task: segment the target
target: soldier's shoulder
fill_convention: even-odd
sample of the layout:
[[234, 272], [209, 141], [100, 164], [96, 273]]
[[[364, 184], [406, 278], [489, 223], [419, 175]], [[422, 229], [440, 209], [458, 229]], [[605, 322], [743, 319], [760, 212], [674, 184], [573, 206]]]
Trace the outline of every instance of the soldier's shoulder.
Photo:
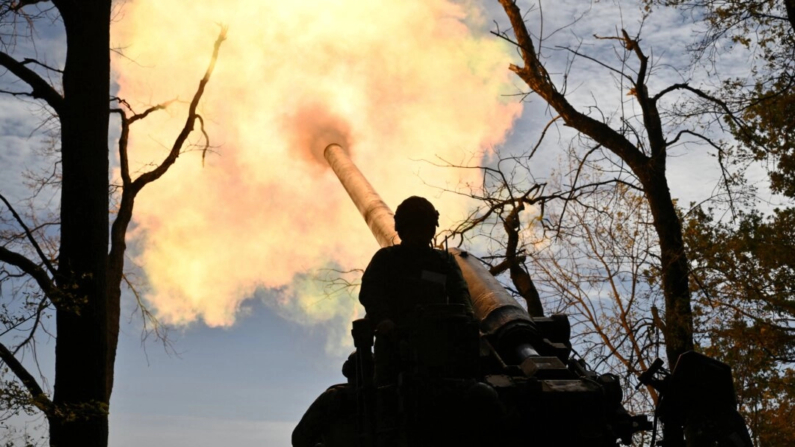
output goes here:
[[377, 263], [381, 261], [390, 256], [389, 253], [391, 252], [387, 249], [391, 247], [386, 247], [380, 249], [374, 253], [372, 257], [371, 256], [370, 264]]
[[389, 259], [394, 257], [400, 253], [400, 245], [394, 246], [384, 247], [378, 250], [374, 255], [372, 259], [374, 261], [384, 260]]
[[318, 400], [318, 404], [325, 407], [325, 406], [329, 405], [334, 401], [341, 395], [348, 393], [352, 387], [348, 384], [339, 384], [333, 385], [328, 388], [319, 396]]
[[453, 264], [456, 264], [455, 258], [454, 254], [446, 250], [434, 248], [434, 252], [438, 257], [446, 262]]
[[392, 245], [390, 246], [384, 247], [380, 249], [379, 249], [377, 253], [396, 253], [400, 252], [402, 248], [401, 245]]
[[445, 258], [454, 256], [451, 253], [446, 250], [437, 248], [433, 248], [433, 251], [438, 255]]
[[337, 392], [341, 392], [348, 391], [352, 386], [346, 383], [339, 383], [341, 384], [336, 384], [329, 387], [326, 391], [327, 393], [330, 392], [332, 393]]
[[330, 387], [326, 388], [326, 391], [342, 391], [346, 390], [351, 387], [349, 384], [345, 383], [339, 383], [335, 385], [331, 385]]

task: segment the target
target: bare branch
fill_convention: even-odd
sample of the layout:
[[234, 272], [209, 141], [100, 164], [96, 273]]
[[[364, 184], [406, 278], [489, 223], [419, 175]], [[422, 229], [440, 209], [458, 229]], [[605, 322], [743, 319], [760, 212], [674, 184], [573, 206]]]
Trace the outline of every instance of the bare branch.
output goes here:
[[202, 152], [202, 167], [204, 167], [205, 163], [206, 154], [210, 146], [209, 137], [205, 129], [205, 125], [203, 117], [197, 114], [196, 117], [200, 123], [200, 130], [204, 138], [205, 143]]
[[21, 10], [23, 8], [27, 6], [36, 4], [41, 3], [46, 3], [50, 1], [48, 0], [19, 0], [16, 4], [12, 4], [9, 9], [12, 11], [17, 12]]
[[579, 52], [568, 47], [557, 46], [556, 48], [562, 49], [570, 52], [575, 55], [586, 59], [596, 63], [601, 66], [611, 71], [628, 80], [634, 84], [634, 80], [629, 76], [621, 71], [610, 66], [597, 59], [587, 55]]
[[517, 42], [511, 39], [504, 34], [499, 32], [500, 31], [494, 32], [496, 31], [490, 31], [490, 33], [518, 47], [520, 46]]
[[[137, 121], [144, 119], [153, 112], [167, 109], [170, 105], [178, 100], [178, 97], [173, 99], [165, 102], [151, 107], [147, 109], [143, 112], [139, 114], [135, 114], [129, 118], [129, 125]], [[127, 104], [128, 108], [129, 106], [125, 100], [122, 104]]]
[[644, 126], [648, 136], [652, 159], [657, 160], [657, 163], [663, 163], [666, 156], [666, 151], [667, 147], [663, 133], [661, 120], [655, 100], [649, 98], [648, 90], [646, 85], [646, 81], [649, 71], [648, 65], [649, 59], [643, 52], [640, 46], [639, 40], [631, 38], [626, 30], [622, 29], [622, 37], [619, 39], [623, 42], [626, 49], [635, 53], [640, 63], [640, 65], [634, 85], [634, 93], [641, 107]]
[[40, 247], [29, 228], [26, 225], [20, 216], [4, 196], [0, 193], [0, 201], [2, 201], [10, 211], [15, 219], [24, 231], [29, 241], [36, 251], [42, 261], [52, 275], [56, 275], [56, 270], [51, 263]]
[[[119, 149], [121, 173], [124, 184], [121, 201], [116, 219], [113, 223], [111, 230], [111, 248], [109, 256], [109, 270], [119, 279], [109, 281], [110, 284], [117, 284], [122, 280], [123, 254], [126, 247], [125, 240], [126, 231], [131, 219], [136, 195], [143, 187], [162, 176], [177, 159], [184, 143], [193, 129], [194, 123], [199, 117], [196, 111], [200, 99], [213, 71], [219, 52], [220, 47], [226, 37], [226, 27], [222, 29], [215, 43], [210, 63], [190, 104], [188, 116], [185, 124], [166, 159], [153, 170], [145, 173], [133, 181], [130, 176], [127, 148], [129, 133], [129, 126], [136, 121], [143, 119], [153, 112], [164, 109], [176, 100], [172, 100], [151, 107], [142, 113], [136, 114], [129, 118], [121, 109], [115, 109], [111, 111], [120, 115], [122, 124], [122, 132], [119, 143]], [[115, 98], [122, 104], [129, 106], [123, 99]]]
[[13, 96], [17, 97], [21, 96], [28, 97], [33, 97], [33, 93], [31, 92], [24, 92], [12, 91], [1, 89], [0, 90], [0, 94], [4, 94]]
[[36, 282], [44, 293], [54, 304], [58, 304], [57, 298], [59, 293], [57, 288], [53, 284], [51, 279], [41, 267], [24, 256], [8, 249], [4, 247], [0, 247], [0, 261], [13, 265], [32, 277]]
[[43, 311], [50, 305], [46, 296], [41, 299], [34, 315], [35, 315], [34, 323], [32, 327], [29, 331], [28, 336], [14, 349], [13, 354], [15, 355], [25, 346], [32, 341], [34, 337], [40, 323]]
[[131, 184], [131, 179], [129, 171], [128, 151], [127, 151], [129, 136], [129, 131], [130, 121], [127, 117], [125, 112], [121, 109], [111, 109], [110, 113], [115, 113], [119, 115], [121, 120], [121, 132], [118, 145], [119, 150], [120, 168], [120, 172], [122, 179], [123, 185], [125, 189]]
[[550, 126], [562, 117], [558, 115], [553, 118], [547, 123], [542, 131], [540, 136], [536, 144], [531, 151], [527, 158], [532, 158], [535, 153], [540, 146]]
[[33, 376], [27, 370], [4, 345], [0, 342], [0, 357], [23, 384], [31, 395], [33, 404], [48, 416], [51, 416], [53, 411], [53, 404], [44, 392]]
[[736, 117], [734, 113], [726, 102], [715, 97], [707, 93], [700, 89], [692, 87], [686, 83], [681, 83], [677, 84], [674, 84], [664, 89], [654, 96], [652, 100], [656, 101], [664, 95], [675, 90], [686, 90], [691, 92], [702, 98], [707, 100], [717, 105], [727, 115], [733, 120], [737, 122], [737, 124], [742, 125]]
[[681, 135], [686, 134], [692, 135], [707, 143], [717, 151], [718, 157], [718, 163], [721, 169], [721, 177], [724, 183], [724, 187], [729, 197], [729, 203], [732, 215], [736, 217], [737, 213], [734, 204], [734, 200], [730, 186], [730, 174], [724, 163], [724, 149], [718, 144], [708, 137], [699, 133], [686, 129], [679, 132], [673, 141], [677, 141]]
[[564, 201], [564, 206], [561, 212], [560, 219], [562, 220], [566, 213], [569, 201], [573, 198], [573, 195], [576, 189], [576, 186], [586, 161], [590, 155], [597, 151], [602, 145], [596, 145], [587, 152], [579, 162], [577, 170], [575, 174], [574, 180], [572, 183], [568, 199]]
[[[121, 294], [120, 283], [126, 280], [123, 272], [124, 264], [124, 253], [126, 249], [125, 235], [132, 216], [136, 196], [145, 186], [165, 174], [176, 161], [181, 152], [183, 145], [192, 131], [196, 120], [201, 120], [196, 110], [205, 88], [211, 77], [219, 52], [220, 47], [226, 37], [226, 27], [222, 29], [215, 43], [210, 63], [196, 91], [190, 104], [187, 118], [182, 130], [176, 139], [166, 159], [154, 169], [143, 174], [133, 181], [130, 176], [127, 145], [130, 125], [136, 121], [143, 119], [155, 111], [164, 109], [175, 100], [170, 101], [151, 107], [142, 113], [136, 114], [129, 118], [120, 108], [112, 111], [121, 115], [122, 133], [119, 143], [120, 164], [123, 183], [122, 193], [117, 215], [111, 227], [110, 238], [111, 249], [108, 258], [108, 295], [115, 304], [111, 311], [112, 316], [110, 320], [114, 326], [114, 333], [118, 331], [118, 300]], [[114, 98], [120, 103], [129, 107], [125, 100]], [[206, 140], [208, 134], [204, 132], [202, 120], [202, 132]], [[142, 312], [146, 308], [142, 306]]]
[[[122, 274], [122, 279], [132, 293], [136, 301], [136, 303], [140, 312], [143, 324], [142, 337], [142, 342], [145, 341], [150, 333], [154, 333], [155, 337], [163, 342], [165, 348], [169, 348], [170, 344], [168, 339], [167, 332], [154, 315], [145, 304], [143, 297], [134, 285], [130, 280], [127, 275]], [[151, 322], [151, 331], [147, 322]]]
[[28, 68], [23, 64], [4, 52], [0, 51], [0, 65], [6, 68], [20, 79], [26, 83], [32, 88], [31, 97], [43, 100], [58, 113], [61, 111], [64, 101], [63, 97], [49, 84], [36, 73]]
[[120, 168], [123, 185], [126, 189], [132, 182], [129, 169], [128, 146], [130, 126], [135, 122], [144, 119], [155, 111], [164, 110], [170, 105], [177, 100], [176, 98], [151, 107], [139, 114], [134, 112], [128, 102], [120, 98], [112, 98], [129, 109], [135, 114], [131, 117], [127, 117], [127, 114], [121, 109], [111, 109], [111, 113], [115, 113], [119, 115], [121, 120], [121, 134], [119, 140], [119, 148]]
[[[508, 259], [504, 259], [504, 260], [497, 264], [489, 268], [489, 273], [493, 275], [493, 276], [497, 276], [509, 269], [513, 261], [509, 261]], [[528, 258], [524, 255], [516, 256], [515, 259], [516, 262], [523, 263]]]
[[63, 74], [63, 70], [52, 67], [37, 60], [29, 58], [25, 58], [21, 63], [22, 65], [33, 64], [38, 65], [51, 71], [57, 72]]
[[622, 135], [615, 131], [606, 124], [596, 120], [576, 110], [557, 89], [551, 79], [546, 69], [537, 57], [534, 46], [518, 7], [513, 0], [499, 0], [506, 12], [511, 22], [524, 63], [523, 68], [512, 64], [509, 68], [527, 83], [529, 87], [542, 97], [549, 105], [553, 107], [569, 126], [574, 128], [608, 148], [626, 161], [634, 169], [642, 169], [648, 159], [643, 153]]
[[196, 109], [213, 72], [221, 45], [226, 38], [227, 28], [222, 28], [218, 38], [215, 42], [214, 48], [210, 63], [189, 106], [189, 110], [185, 125], [175, 141], [170, 152], [160, 165], [153, 170], [143, 174], [132, 183], [132, 188], [137, 192], [147, 184], [159, 178], [168, 171], [171, 165], [173, 165], [180, 154], [183, 145], [194, 128], [195, 121], [198, 119]]

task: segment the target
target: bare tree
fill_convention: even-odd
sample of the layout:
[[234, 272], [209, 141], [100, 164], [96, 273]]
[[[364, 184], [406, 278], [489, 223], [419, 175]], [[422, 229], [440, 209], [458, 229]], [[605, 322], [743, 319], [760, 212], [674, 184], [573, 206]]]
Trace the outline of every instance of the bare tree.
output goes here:
[[[40, 101], [58, 122], [58, 160], [53, 179], [60, 188], [60, 211], [57, 221], [44, 225], [26, 220], [6, 197], [1, 198], [7, 213], [5, 223], [14, 227], [4, 229], [0, 255], [0, 279], [27, 278], [38, 288], [22, 309], [28, 312], [20, 318], [4, 320], [5, 332], [21, 328], [20, 321], [33, 321], [25, 327], [27, 334], [13, 346], [0, 345], [0, 359], [21, 384], [27, 402], [45, 415], [50, 427], [50, 444], [54, 446], [106, 446], [108, 438], [108, 409], [113, 383], [113, 372], [119, 329], [119, 314], [126, 231], [132, 217], [136, 195], [147, 185], [165, 174], [180, 155], [197, 122], [203, 126], [197, 107], [212, 73], [226, 30], [216, 40], [210, 63], [190, 103], [185, 123], [166, 157], [151, 170], [134, 178], [130, 173], [127, 144], [130, 128], [134, 123], [167, 106], [162, 103], [137, 114], [122, 99], [110, 97], [110, 32], [112, 1], [78, 2], [67, 0], [0, 1], [0, 23], [4, 47], [0, 54], [0, 66], [19, 81], [20, 89], [1, 93]], [[17, 25], [33, 27], [38, 17], [57, 15], [63, 24], [67, 45], [66, 57], [62, 68], [53, 68], [31, 57], [15, 58], [10, 40], [16, 38]], [[49, 306], [55, 310], [56, 336], [54, 391], [51, 397], [31, 372], [22, 363], [19, 356], [42, 328], [40, 317]], [[112, 228], [110, 224], [108, 132], [111, 113], [121, 117], [121, 135], [118, 148], [122, 183], [120, 201]], [[122, 107], [112, 109], [111, 102], [118, 102]]]
[[[554, 239], [530, 239], [527, 248], [529, 267], [549, 309], [554, 312], [568, 314], [574, 321], [574, 342], [582, 357], [596, 368], [605, 369], [626, 379], [625, 388], [629, 395], [632, 391], [630, 377], [644, 372], [664, 347], [659, 333], [660, 323], [655, 317], [660, 301], [660, 290], [655, 275], [660, 269], [656, 235], [650, 225], [651, 214], [641, 194], [623, 185], [598, 190], [589, 195], [587, 204], [577, 201], [568, 203], [566, 216], [553, 214], [550, 219], [557, 220], [562, 216], [561, 229]], [[649, 413], [653, 402], [659, 397], [653, 388], [647, 387], [645, 393], [637, 399], [629, 399], [628, 405]]]
[[569, 103], [564, 94], [555, 84], [540, 59], [519, 8], [513, 0], [500, 0], [511, 22], [516, 43], [523, 60], [523, 66], [511, 65], [510, 69], [516, 73], [528, 86], [557, 112], [565, 123], [622, 160], [636, 177], [649, 204], [653, 217], [653, 222], [659, 239], [662, 270], [662, 286], [665, 297], [665, 338], [668, 361], [673, 364], [681, 354], [693, 348], [691, 299], [688, 282], [688, 263], [682, 239], [682, 227], [670, 192], [666, 175], [667, 150], [684, 132], [670, 139], [666, 138], [657, 103], [662, 96], [678, 89], [696, 90], [685, 84], [672, 86], [654, 95], [649, 92], [646, 85], [649, 74], [649, 59], [643, 52], [637, 38], [633, 38], [625, 31], [615, 38], [627, 52], [631, 52], [636, 56], [638, 65], [634, 77], [615, 69], [631, 86], [631, 92], [641, 108], [643, 129], [633, 135], [634, 129], [614, 129], [607, 124], [579, 111]]
[[[551, 75], [541, 51], [544, 47], [543, 33], [539, 32], [535, 38], [528, 29], [526, 20], [515, 0], [500, 0], [513, 29], [509, 32], [497, 30], [496, 34], [514, 44], [522, 60], [522, 65], [511, 65], [510, 69], [520, 77], [534, 94], [542, 99], [566, 126], [576, 131], [585, 150], [582, 160], [594, 154], [605, 154], [613, 167], [629, 172], [633, 179], [629, 182], [641, 191], [648, 205], [659, 248], [659, 279], [664, 298], [664, 313], [660, 327], [663, 333], [668, 363], [673, 366], [681, 354], [694, 348], [692, 299], [689, 282], [690, 266], [683, 239], [682, 223], [669, 187], [667, 172], [667, 162], [671, 149], [683, 144], [697, 144], [715, 151], [723, 177], [723, 187], [729, 198], [729, 207], [733, 206], [732, 187], [733, 178], [726, 165], [727, 145], [702, 131], [702, 119], [713, 122], [725, 119], [737, 125], [744, 125], [727, 103], [685, 82], [676, 83], [653, 92], [647, 87], [653, 72], [653, 62], [644, 51], [639, 35], [634, 36], [624, 29], [612, 36], [594, 38], [615, 41], [616, 64], [584, 54], [578, 47], [562, 48], [571, 55], [568, 67], [578, 59], [610, 74], [617, 80], [620, 96], [627, 90], [631, 107], [623, 107], [614, 114], [591, 108], [581, 111], [567, 99], [567, 86], [576, 81], [570, 78], [568, 69], [560, 75]], [[699, 108], [697, 115], [687, 117], [667, 112], [664, 107], [675, 108], [679, 102], [699, 100], [707, 106]], [[666, 445], [683, 445], [683, 435], [672, 427], [665, 427]]]
[[476, 200], [477, 205], [469, 217], [442, 235], [456, 242], [467, 241], [485, 252], [481, 257], [496, 277], [509, 271], [509, 290], [525, 299], [530, 315], [567, 314], [572, 324], [572, 344], [578, 356], [600, 372], [609, 372], [623, 378], [626, 407], [637, 413], [651, 413], [658, 398], [657, 392], [648, 386], [636, 391], [634, 376], [646, 370], [664, 347], [661, 331], [663, 326], [658, 309], [663, 305], [659, 281], [660, 259], [656, 233], [651, 223], [652, 216], [641, 191], [632, 185], [629, 172], [606, 172], [570, 153], [569, 163], [547, 183], [536, 183], [533, 170], [535, 150], [541, 143], [540, 139], [532, 149], [517, 156], [503, 157], [491, 166], [478, 166], [484, 173], [484, 183], [457, 192]]

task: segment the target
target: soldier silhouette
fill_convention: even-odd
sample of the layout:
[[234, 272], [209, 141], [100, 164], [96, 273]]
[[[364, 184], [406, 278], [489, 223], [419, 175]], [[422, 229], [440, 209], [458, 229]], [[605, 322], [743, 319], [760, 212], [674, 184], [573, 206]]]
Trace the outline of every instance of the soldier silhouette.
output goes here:
[[347, 379], [347, 383], [334, 385], [330, 387], [313, 402], [292, 433], [292, 447], [351, 447], [356, 445], [356, 392], [353, 382], [355, 378], [355, 352], [348, 357], [342, 366], [342, 373]]
[[439, 213], [429, 201], [422, 197], [412, 196], [403, 201], [398, 207], [395, 214], [395, 228], [401, 240], [400, 244], [380, 249], [373, 257], [363, 276], [359, 298], [376, 330], [375, 353], [375, 382], [377, 386], [394, 383], [401, 368], [400, 347], [415, 324], [417, 307], [432, 304], [462, 304], [468, 316], [473, 314], [469, 291], [460, 269], [453, 256], [446, 251], [435, 249], [431, 245], [438, 223]]

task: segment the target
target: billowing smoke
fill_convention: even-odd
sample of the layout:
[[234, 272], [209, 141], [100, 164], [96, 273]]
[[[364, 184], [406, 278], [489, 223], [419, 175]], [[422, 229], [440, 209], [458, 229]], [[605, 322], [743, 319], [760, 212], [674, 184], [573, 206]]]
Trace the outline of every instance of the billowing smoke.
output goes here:
[[142, 173], [164, 157], [184, 120], [185, 108], [206, 68], [221, 23], [230, 29], [200, 109], [213, 145], [202, 168], [200, 134], [166, 175], [139, 195], [131, 237], [140, 249], [133, 260], [143, 267], [150, 288], [147, 298], [162, 321], [183, 325], [200, 319], [210, 326], [232, 326], [246, 298], [266, 296], [281, 315], [305, 324], [355, 317], [356, 307], [352, 298], [324, 297], [324, 286], [312, 283], [319, 269], [363, 268], [378, 247], [342, 188], [322, 158], [322, 149], [332, 141], [343, 145], [392, 208], [408, 195], [428, 196], [442, 212], [442, 225], [463, 216], [467, 205], [461, 197], [439, 190], [480, 181], [477, 171], [437, 168], [424, 161], [477, 162], [502, 141], [522, 107], [501, 95], [512, 91], [507, 66], [511, 49], [497, 38], [470, 29], [481, 17], [476, 9], [444, 0], [321, 0], [309, 1], [221, 0], [134, 0], [124, 3], [113, 26], [113, 41], [125, 54], [113, 60], [121, 96], [137, 110], [177, 97], [179, 101], [168, 110], [133, 125], [130, 147], [132, 167]]

